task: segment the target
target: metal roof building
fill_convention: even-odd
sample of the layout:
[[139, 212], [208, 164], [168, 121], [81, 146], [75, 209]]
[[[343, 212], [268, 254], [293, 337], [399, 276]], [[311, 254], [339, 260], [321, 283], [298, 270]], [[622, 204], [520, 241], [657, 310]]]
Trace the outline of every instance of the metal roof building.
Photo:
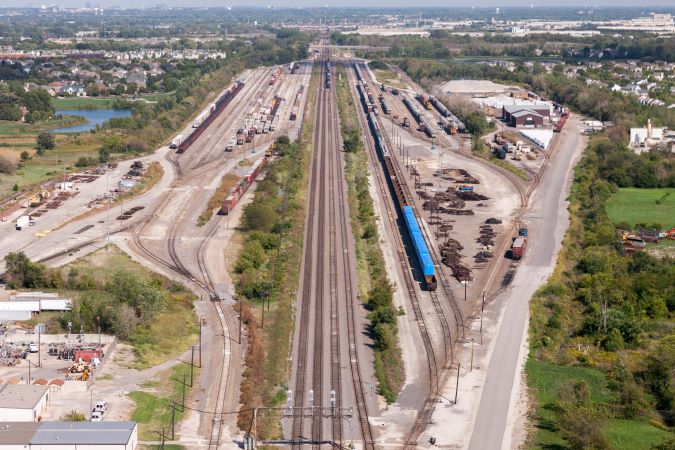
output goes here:
[[46, 409], [49, 403], [49, 387], [42, 385], [26, 385], [2, 384], [0, 387], [0, 421], [19, 421], [30, 422], [38, 420], [42, 415]]
[[137, 426], [135, 422], [34, 422], [30, 423], [20, 422], [0, 422], [0, 450], [13, 450], [17, 449], [28, 450], [134, 450], [138, 443]]

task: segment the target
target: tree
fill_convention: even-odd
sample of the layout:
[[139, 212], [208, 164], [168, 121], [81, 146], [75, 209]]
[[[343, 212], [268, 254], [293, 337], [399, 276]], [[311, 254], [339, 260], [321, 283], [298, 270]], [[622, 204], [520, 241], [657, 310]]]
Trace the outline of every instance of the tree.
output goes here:
[[52, 150], [55, 146], [55, 137], [53, 133], [47, 132], [41, 132], [37, 138], [37, 148], [41, 148], [47, 150]]
[[256, 202], [247, 205], [244, 209], [242, 224], [245, 230], [269, 231], [277, 220], [278, 214], [269, 203], [263, 202]]
[[19, 108], [20, 102], [19, 97], [14, 94], [10, 93], [0, 93], [0, 120], [14, 121], [18, 121], [21, 117], [21, 112]]
[[164, 308], [166, 304], [166, 300], [164, 295], [158, 287], [151, 284], [136, 274], [128, 271], [120, 270], [113, 274], [106, 286], [106, 290], [115, 296], [120, 303], [125, 303], [134, 308], [143, 321], [149, 320]]
[[114, 94], [120, 96], [118, 95], [122, 95], [126, 92], [126, 88], [124, 84], [120, 83], [118, 84], [117, 84], [114, 90]]
[[44, 286], [46, 278], [46, 265], [32, 262], [23, 252], [7, 253], [4, 259], [7, 273], [8, 285], [13, 288], [34, 288]]
[[88, 96], [95, 97], [99, 96], [101, 92], [99, 87], [96, 83], [91, 83], [87, 85], [86, 90]]
[[28, 151], [22, 151], [20, 155], [21, 162], [22, 161], [27, 161], [30, 159], [30, 155]]

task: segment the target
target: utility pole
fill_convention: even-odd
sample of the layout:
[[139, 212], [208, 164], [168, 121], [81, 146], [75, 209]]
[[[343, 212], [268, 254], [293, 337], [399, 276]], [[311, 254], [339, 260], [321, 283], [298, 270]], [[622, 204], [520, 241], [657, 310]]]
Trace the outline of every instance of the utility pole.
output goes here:
[[[106, 162], [106, 215], [105, 219], [106, 223], [106, 250], [109, 250], [110, 238], [109, 220], [108, 222], [109, 215], [110, 200], [109, 197], [109, 171], [110, 167], [109, 162]], [[65, 181], [64, 183], [64, 189], [65, 187]]]
[[471, 355], [471, 360], [470, 371], [474, 370], [473, 369], [474, 351], [475, 338], [472, 338]]
[[191, 349], [191, 354], [190, 373], [190, 381], [191, 379], [190, 387], [194, 386], [193, 385], [193, 381], [194, 363], [194, 346], [192, 346]]
[[454, 402], [455, 406], [457, 404], [458, 396], [458, 387], [459, 383], [460, 371], [461, 363], [458, 362], [457, 369], [457, 370], [456, 389]]
[[200, 369], [202, 366], [202, 319], [203, 318], [199, 317], [199, 365]]

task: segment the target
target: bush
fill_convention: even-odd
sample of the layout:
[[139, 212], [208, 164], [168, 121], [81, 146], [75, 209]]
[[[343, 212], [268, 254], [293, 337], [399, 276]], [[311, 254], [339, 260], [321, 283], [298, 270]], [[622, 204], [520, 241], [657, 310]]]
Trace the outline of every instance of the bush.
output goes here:
[[9, 175], [14, 174], [17, 168], [17, 165], [14, 160], [4, 155], [0, 155], [0, 173], [9, 174]]
[[21, 162], [22, 161], [27, 161], [30, 159], [30, 155], [28, 151], [22, 151], [20, 155]]
[[71, 411], [65, 414], [64, 414], [60, 417], [60, 421], [65, 422], [84, 422], [88, 420], [84, 414], [80, 412], [75, 410], [71, 410]]
[[100, 161], [95, 158], [82, 156], [83, 157], [78, 158], [74, 165], [77, 167], [87, 167], [96, 165]]
[[49, 132], [41, 132], [37, 138], [37, 148], [41, 148], [46, 150], [50, 150], [55, 148], [56, 143], [54, 134]]

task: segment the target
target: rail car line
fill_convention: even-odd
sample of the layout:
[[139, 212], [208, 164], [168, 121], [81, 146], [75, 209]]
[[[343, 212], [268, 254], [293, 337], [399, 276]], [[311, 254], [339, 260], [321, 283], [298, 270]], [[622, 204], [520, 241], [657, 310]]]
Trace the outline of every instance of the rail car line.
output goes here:
[[[408, 259], [401, 234], [397, 232], [398, 226], [396, 222], [397, 213], [393, 204], [392, 193], [382, 170], [377, 170], [377, 164], [380, 159], [378, 155], [371, 135], [366, 132], [367, 138], [365, 142], [371, 161], [376, 170], [373, 171], [378, 187], [384, 199], [384, 204], [391, 229], [394, 230], [394, 241], [398, 258], [403, 266], [402, 271], [406, 288], [420, 332], [425, 350], [429, 380], [430, 390], [436, 389], [439, 370], [438, 363], [424, 315], [421, 308], [420, 301], [415, 282], [412, 276], [412, 271]], [[363, 130], [369, 130], [364, 114], [360, 113], [358, 115]], [[359, 99], [354, 99], [356, 104], [360, 104]], [[351, 84], [355, 78], [349, 77]]]

